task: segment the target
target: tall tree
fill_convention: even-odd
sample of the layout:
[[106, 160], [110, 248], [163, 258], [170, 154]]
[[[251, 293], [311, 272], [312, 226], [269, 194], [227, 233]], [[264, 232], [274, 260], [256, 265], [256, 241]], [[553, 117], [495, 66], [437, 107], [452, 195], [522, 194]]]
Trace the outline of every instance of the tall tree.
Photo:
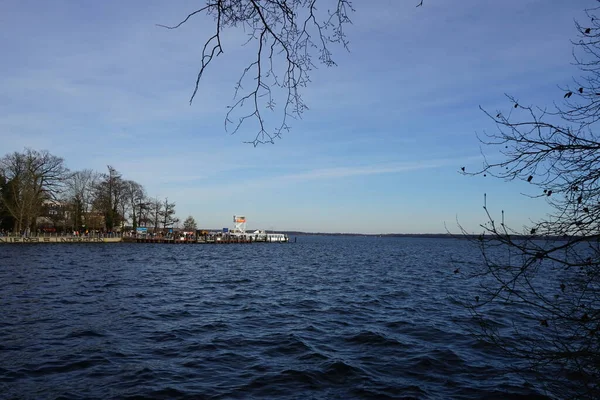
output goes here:
[[2, 196], [1, 198], [5, 207], [15, 219], [15, 231], [35, 229], [36, 222], [42, 211], [44, 201], [51, 199], [56, 199], [61, 190], [64, 179], [68, 171], [62, 158], [53, 155], [46, 151], [38, 151], [26, 148], [23, 153], [15, 152], [7, 155], [0, 159], [0, 172], [10, 184], [10, 196]]
[[88, 229], [92, 227], [86, 220], [90, 218], [92, 207], [94, 192], [99, 180], [99, 174], [91, 169], [85, 169], [83, 170], [74, 172], [68, 175], [65, 182], [66, 189], [64, 195], [64, 200], [70, 205], [72, 229], [77, 230], [81, 229], [86, 224]]
[[175, 203], [170, 203], [166, 197], [163, 204], [162, 203], [162, 208], [160, 212], [162, 226], [164, 230], [165, 229], [173, 226], [173, 224], [179, 221], [175, 216]]
[[142, 185], [134, 181], [126, 180], [124, 183], [124, 200], [127, 204], [131, 214], [130, 214], [133, 230], [136, 230], [139, 225], [141, 225], [141, 220], [145, 210], [148, 207], [146, 197], [145, 191]]
[[122, 180], [121, 184], [118, 189], [116, 195], [118, 198], [117, 200], [118, 208], [119, 224], [122, 231], [125, 227], [125, 226], [128, 221], [128, 216], [132, 211], [132, 207], [129, 201], [129, 197], [127, 192], [126, 181]]
[[138, 203], [136, 208], [138, 213], [137, 216], [137, 226], [141, 226], [148, 227], [152, 222], [152, 200], [146, 197], [138, 199]]
[[[485, 163], [483, 169], [474, 173], [490, 175], [506, 180], [522, 180], [532, 186], [532, 197], [545, 199], [553, 211], [550, 215], [533, 223], [523, 231], [511, 229], [504, 224], [504, 212], [493, 219], [493, 211], [484, 206], [489, 221], [483, 225], [483, 233], [476, 241], [484, 257], [485, 265], [471, 277], [481, 283], [482, 289], [468, 306], [479, 323], [478, 337], [504, 349], [506, 353], [523, 361], [528, 373], [535, 372], [537, 381], [556, 398], [600, 398], [600, 137], [597, 133], [600, 111], [600, 22], [590, 9], [586, 25], [576, 24], [579, 37], [575, 44], [575, 61], [583, 74], [561, 93], [565, 103], [550, 111], [526, 105], [509, 96], [511, 110], [487, 113], [499, 129], [480, 138], [487, 147], [498, 148], [502, 156], [499, 161]], [[494, 324], [497, 303], [513, 312], [506, 317], [513, 320], [513, 329], [500, 328]]]
[[12, 196], [11, 182], [6, 179], [1, 173], [0, 176], [0, 197], [3, 199], [0, 199], [0, 230], [7, 231], [13, 231], [15, 223], [15, 219], [7, 207], [6, 203], [12, 202], [13, 194]]
[[100, 211], [104, 218], [104, 223], [106, 231], [112, 231], [121, 221], [122, 216], [119, 214], [120, 206], [120, 202], [122, 199], [121, 193], [123, 189], [123, 182], [121, 174], [116, 169], [109, 165], [107, 166], [108, 172], [102, 175], [102, 177], [96, 186], [94, 204], [96, 209]]
[[157, 198], [153, 198], [150, 203], [149, 215], [149, 219], [153, 226], [153, 232], [157, 232], [161, 222], [162, 211], [163, 209], [163, 204], [161, 200]]

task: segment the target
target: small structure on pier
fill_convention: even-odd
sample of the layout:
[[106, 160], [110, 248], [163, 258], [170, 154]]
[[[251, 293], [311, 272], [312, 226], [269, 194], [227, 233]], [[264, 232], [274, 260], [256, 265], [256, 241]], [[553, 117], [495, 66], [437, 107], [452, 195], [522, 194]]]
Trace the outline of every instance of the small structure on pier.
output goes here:
[[245, 234], [246, 232], [246, 217], [244, 216], [240, 216], [234, 215], [233, 218], [234, 226], [233, 233]]

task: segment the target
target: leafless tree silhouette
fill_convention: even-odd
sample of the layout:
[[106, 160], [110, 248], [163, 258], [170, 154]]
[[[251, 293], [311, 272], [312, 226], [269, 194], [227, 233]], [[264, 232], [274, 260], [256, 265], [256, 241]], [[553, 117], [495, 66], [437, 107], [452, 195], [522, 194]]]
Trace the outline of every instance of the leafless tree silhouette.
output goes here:
[[[510, 355], [525, 362], [514, 366], [518, 371], [537, 374], [535, 379], [543, 384], [549, 393], [560, 398], [600, 398], [600, 138], [596, 131], [600, 113], [600, 24], [594, 14], [598, 9], [587, 10], [588, 25], [576, 24], [578, 38], [574, 43], [574, 62], [583, 76], [575, 79], [570, 87], [562, 88], [562, 102], [545, 109], [524, 105], [509, 95], [510, 107], [506, 112], [485, 113], [495, 122], [498, 130], [479, 136], [485, 148], [499, 149], [501, 158], [487, 158], [482, 169], [474, 172], [462, 170], [463, 174], [488, 175], [506, 180], [522, 180], [532, 185], [533, 197], [545, 198], [552, 211], [546, 218], [533, 222], [523, 231], [511, 229], [504, 224], [504, 212], [496, 219], [484, 203], [487, 221], [482, 227], [484, 232], [475, 240], [485, 260], [485, 268], [469, 277], [478, 280], [481, 290], [467, 306], [479, 323], [477, 333], [481, 339], [499, 346]], [[498, 304], [508, 305], [514, 314], [506, 317], [514, 324], [498, 324], [493, 316]]]
[[[204, 44], [201, 56], [201, 63], [190, 102], [194, 100], [200, 88], [200, 82], [212, 61], [224, 51], [221, 34], [226, 29], [241, 27], [248, 35], [247, 45], [256, 46], [256, 55], [253, 61], [244, 68], [235, 88], [233, 104], [228, 107], [225, 120], [225, 130], [235, 134], [249, 118], [258, 122], [258, 132], [253, 140], [249, 142], [256, 146], [260, 143], [271, 143], [291, 128], [288, 124], [289, 118], [300, 118], [307, 107], [302, 97], [302, 90], [310, 81], [310, 72], [316, 65], [314, 56], [318, 57], [318, 62], [328, 66], [335, 66], [330, 48], [333, 44], [348, 48], [344, 27], [351, 22], [350, 14], [354, 11], [350, 0], [210, 0], [202, 7], [190, 13], [180, 22], [172, 26], [158, 25], [168, 29], [178, 28], [200, 13], [213, 17], [215, 23], [214, 34], [208, 38]], [[277, 99], [281, 91], [283, 99], [282, 106], [283, 117], [273, 130], [269, 128], [265, 120], [265, 110], [274, 111], [279, 105]], [[317, 3], [324, 8], [318, 8]]]
[[44, 202], [55, 199], [64, 188], [63, 182], [68, 172], [63, 159], [53, 155], [46, 150], [40, 151], [26, 148], [22, 153], [16, 152], [6, 155], [0, 159], [0, 176], [4, 177], [8, 183], [6, 187], [6, 193], [0, 193], [0, 201], [15, 220], [14, 231], [18, 232], [25, 230], [35, 231], [37, 218], [41, 215]]

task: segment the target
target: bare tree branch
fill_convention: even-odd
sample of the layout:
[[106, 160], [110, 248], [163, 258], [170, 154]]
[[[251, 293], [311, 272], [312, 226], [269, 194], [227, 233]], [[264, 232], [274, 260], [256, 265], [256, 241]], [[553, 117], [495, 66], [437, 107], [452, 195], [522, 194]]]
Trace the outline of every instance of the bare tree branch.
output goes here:
[[[336, 44], [348, 49], [344, 26], [351, 23], [349, 16], [354, 10], [349, 0], [321, 0], [319, 4], [328, 4], [334, 6], [330, 10], [320, 11], [316, 6], [317, 0], [214, 0], [189, 14], [180, 22], [174, 26], [158, 25], [168, 29], [177, 29], [198, 14], [204, 13], [215, 20], [215, 32], [204, 43], [201, 58], [201, 64], [190, 101], [190, 105], [198, 92], [201, 79], [211, 62], [224, 51], [220, 35], [223, 30], [243, 27], [248, 33], [247, 44], [256, 43], [256, 57], [243, 70], [235, 88], [233, 104], [229, 106], [225, 119], [225, 129], [232, 134], [238, 132], [247, 121], [255, 119], [259, 130], [250, 142], [255, 146], [261, 143], [273, 143], [275, 138], [280, 138], [282, 133], [289, 130], [288, 118], [299, 119], [307, 108], [300, 91], [310, 82], [309, 72], [316, 66], [313, 60], [313, 52], [317, 52], [319, 62], [327, 66], [335, 66], [329, 46]], [[269, 127], [263, 114], [264, 110], [275, 111], [278, 107], [282, 103], [282, 118], [278, 124]]]
[[[511, 356], [527, 362], [519, 371], [533, 372], [548, 392], [559, 398], [600, 398], [600, 257], [600, 138], [596, 131], [600, 116], [600, 25], [592, 10], [587, 10], [588, 26], [575, 23], [580, 39], [574, 42], [574, 61], [584, 76], [573, 80], [573, 86], [561, 88], [562, 103], [556, 103], [550, 109], [527, 106], [508, 95], [509, 110], [492, 113], [484, 111], [497, 127], [497, 131], [484, 133], [479, 138], [486, 148], [498, 149], [499, 157], [487, 157], [482, 169], [474, 172], [462, 170], [465, 175], [488, 175], [509, 181], [521, 180], [533, 187], [531, 197], [545, 199], [551, 207], [551, 213], [521, 230], [514, 230], [504, 225], [504, 211], [499, 224], [484, 204], [487, 222], [481, 225], [482, 233], [474, 242], [480, 249], [485, 265], [469, 277], [480, 282], [480, 291], [474, 300], [466, 304], [479, 325], [475, 333], [481, 339], [498, 346]], [[525, 324], [502, 330], [490, 324], [496, 304], [509, 305]]]

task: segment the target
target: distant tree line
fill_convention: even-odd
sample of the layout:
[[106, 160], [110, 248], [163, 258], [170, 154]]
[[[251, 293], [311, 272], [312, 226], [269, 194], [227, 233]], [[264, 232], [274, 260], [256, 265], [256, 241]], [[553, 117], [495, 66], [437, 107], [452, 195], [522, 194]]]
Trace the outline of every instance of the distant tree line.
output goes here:
[[67, 168], [63, 159], [44, 150], [40, 151], [26, 148], [21, 152], [9, 153], [0, 158], [0, 230], [18, 233], [36, 232], [43, 229], [50, 229], [54, 231], [84, 231], [89, 230], [110, 232], [127, 228], [135, 230], [139, 227], [146, 227], [154, 232], [172, 227], [180, 221], [175, 214], [175, 203], [168, 200], [149, 197], [142, 185], [132, 180], [127, 180], [110, 164], [105, 172], [97, 172], [90, 169], [71, 171]]

